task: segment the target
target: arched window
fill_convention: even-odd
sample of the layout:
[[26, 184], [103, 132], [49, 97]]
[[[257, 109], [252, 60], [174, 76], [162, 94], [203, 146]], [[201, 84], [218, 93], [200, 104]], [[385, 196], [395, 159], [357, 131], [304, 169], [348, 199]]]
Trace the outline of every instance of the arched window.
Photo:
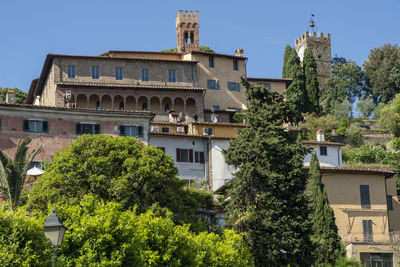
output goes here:
[[169, 110], [170, 108], [168, 103], [166, 104], [165, 105], [165, 111], [166, 113], [170, 111]]
[[147, 103], [143, 103], [142, 106], [142, 110], [146, 111], [147, 109]]
[[124, 110], [125, 109], [124, 104], [123, 102], [120, 102], [119, 106], [119, 110]]
[[96, 109], [99, 110], [101, 109], [100, 101], [97, 101], [96, 105]]

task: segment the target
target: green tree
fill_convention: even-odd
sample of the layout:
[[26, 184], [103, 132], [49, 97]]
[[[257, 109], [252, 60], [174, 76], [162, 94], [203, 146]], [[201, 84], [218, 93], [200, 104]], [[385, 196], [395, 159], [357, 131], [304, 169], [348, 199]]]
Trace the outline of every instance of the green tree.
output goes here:
[[293, 107], [298, 115], [296, 117], [296, 122], [299, 122], [302, 118], [301, 113], [306, 111], [305, 109], [305, 105], [307, 97], [306, 93], [305, 84], [305, 78], [303, 70], [300, 63], [300, 60], [295, 50], [296, 49], [291, 49], [290, 53], [287, 60], [286, 67], [286, 72], [284, 78], [289, 78], [293, 79], [293, 81], [286, 91], [287, 101], [293, 105]]
[[0, 151], [0, 191], [5, 195], [8, 200], [10, 206], [14, 210], [19, 206], [20, 202], [20, 197], [22, 192], [27, 171], [30, 165], [32, 160], [40, 151], [40, 149], [34, 150], [28, 154], [28, 146], [32, 139], [26, 139], [22, 141], [20, 140], [17, 146], [15, 155], [14, 160], [10, 158], [2, 151]]
[[40, 180], [36, 182], [30, 192], [27, 205], [31, 209], [45, 209], [48, 203], [56, 203], [67, 199], [73, 203], [78, 203], [84, 194], [92, 194], [106, 201], [115, 201], [119, 203], [127, 210], [137, 204], [137, 212], [145, 212], [153, 203], [159, 203], [161, 207], [165, 207], [169, 209], [175, 214], [174, 218], [177, 223], [192, 223], [193, 228], [199, 224], [196, 214], [197, 210], [200, 206], [199, 198], [207, 198], [201, 202], [209, 204], [203, 208], [208, 208], [212, 203], [211, 195], [199, 194], [185, 187], [185, 181], [176, 177], [177, 170], [171, 157], [166, 155], [160, 150], [152, 146], [147, 146], [132, 137], [114, 137], [106, 135], [82, 135], [56, 155]]
[[247, 127], [240, 131], [237, 139], [232, 141], [228, 149], [224, 153], [227, 163], [236, 166], [238, 170], [231, 182], [231, 189], [227, 191], [230, 199], [227, 205], [228, 217], [231, 224], [240, 232], [247, 232], [246, 239], [252, 250], [256, 266], [267, 266], [306, 265], [312, 263], [312, 245], [310, 240], [311, 226], [308, 219], [309, 213], [306, 197], [302, 193], [305, 189], [307, 176], [302, 170], [303, 159], [308, 150], [304, 145], [297, 131], [289, 131], [284, 127], [284, 123], [294, 123], [296, 114], [291, 105], [284, 101], [283, 95], [261, 86], [252, 86], [246, 80], [242, 80], [249, 103], [246, 120]]
[[310, 203], [312, 227], [313, 232], [311, 239], [315, 245], [314, 253], [317, 265], [322, 264], [332, 264], [340, 257], [344, 257], [341, 245], [337, 227], [335, 223], [335, 217], [332, 208], [330, 207], [326, 190], [322, 182], [322, 177], [317, 156], [313, 152], [310, 164], [309, 179], [309, 183], [307, 193]]
[[362, 117], [362, 118], [367, 119], [373, 114], [375, 106], [372, 98], [370, 97], [363, 97], [361, 98], [360, 98], [357, 104], [357, 109]]
[[0, 206], [0, 266], [51, 266], [51, 255], [50, 242], [45, 237], [43, 233], [43, 221], [30, 216], [31, 215], [23, 210], [19, 209], [16, 211], [6, 210], [5, 206]]
[[336, 57], [333, 60], [333, 65], [332, 76], [326, 80], [327, 88], [322, 93], [322, 107], [325, 112], [340, 117], [345, 116], [350, 117], [352, 113], [352, 105], [358, 97], [360, 97], [365, 90], [365, 75], [361, 68], [354, 61]]
[[387, 103], [394, 98], [395, 94], [400, 93], [400, 47], [397, 45], [392, 45], [388, 43], [381, 47], [375, 48], [371, 50], [367, 60], [363, 64], [366, 76], [367, 88], [368, 93], [370, 93], [375, 103], [384, 102], [382, 103]]
[[175, 225], [173, 221], [174, 215], [165, 209], [154, 206], [145, 213], [138, 214], [133, 210], [124, 210], [120, 204], [113, 202], [106, 203], [87, 194], [82, 199], [79, 204], [56, 206], [56, 212], [60, 217], [67, 228], [64, 239], [58, 258], [58, 265], [63, 266], [222, 266], [252, 266], [252, 256], [241, 235], [237, 235], [231, 230], [225, 230], [223, 234], [217, 235], [213, 233], [202, 233], [196, 234], [190, 231], [188, 225]]
[[320, 96], [320, 92], [318, 80], [317, 65], [313, 56], [312, 49], [306, 48], [304, 52], [303, 66], [304, 70], [305, 80], [305, 85], [307, 93], [307, 98], [305, 110], [310, 113], [314, 113], [319, 114], [321, 110], [319, 102]]
[[[18, 103], [22, 104], [26, 102], [27, 94], [27, 93], [16, 88], [11, 88], [12, 89], [15, 93], [16, 99], [16, 103]], [[0, 102], [5, 102], [6, 100], [6, 94], [7, 92], [10, 88], [4, 88], [0, 88]]]
[[400, 93], [396, 94], [394, 100], [389, 104], [383, 107], [380, 112], [379, 121], [379, 125], [383, 128], [389, 130], [391, 134], [392, 134], [396, 137], [400, 137]]
[[288, 60], [292, 49], [290, 45], [287, 45], [285, 48], [283, 60], [282, 76], [283, 78], [287, 77], [287, 62]]

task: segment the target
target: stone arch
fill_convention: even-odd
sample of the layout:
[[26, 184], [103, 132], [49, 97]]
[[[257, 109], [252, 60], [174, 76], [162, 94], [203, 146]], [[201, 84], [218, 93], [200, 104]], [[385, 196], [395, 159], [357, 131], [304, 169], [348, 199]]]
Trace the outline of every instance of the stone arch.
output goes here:
[[125, 103], [125, 110], [135, 110], [137, 109], [136, 104], [136, 99], [135, 97], [130, 95], [130, 96], [127, 97]]
[[[114, 97], [113, 104], [113, 109], [120, 110], [125, 110], [125, 102], [123, 97], [119, 95], [118, 95]], [[136, 102], [135, 103], [136, 105]]]
[[140, 96], [142, 97], [139, 97], [138, 102], [138, 109], [141, 110], [149, 110], [149, 105], [148, 98], [144, 96]]
[[184, 113], [184, 102], [182, 98], [178, 97], [174, 99], [174, 107], [175, 111], [179, 114], [180, 112]]
[[76, 99], [76, 107], [81, 108], [87, 108], [88, 106], [88, 99], [86, 95], [84, 94], [79, 94]]
[[162, 100], [162, 112], [168, 113], [169, 111], [173, 109], [173, 104], [171, 98], [167, 97], [164, 97]]
[[196, 103], [194, 99], [192, 98], [188, 98], [186, 101], [186, 113], [191, 116], [193, 116], [196, 112]]
[[[99, 109], [100, 108], [101, 110], [101, 105], [99, 97], [95, 94], [91, 94], [93, 95], [90, 95], [89, 100], [89, 108], [95, 109]], [[100, 103], [100, 107], [99, 105]]]
[[155, 96], [151, 97], [150, 102], [150, 110], [154, 112], [160, 112], [160, 101], [158, 97], [153, 97]]
[[110, 96], [108, 95], [103, 95], [101, 99], [101, 108], [104, 109], [112, 109], [112, 100]]

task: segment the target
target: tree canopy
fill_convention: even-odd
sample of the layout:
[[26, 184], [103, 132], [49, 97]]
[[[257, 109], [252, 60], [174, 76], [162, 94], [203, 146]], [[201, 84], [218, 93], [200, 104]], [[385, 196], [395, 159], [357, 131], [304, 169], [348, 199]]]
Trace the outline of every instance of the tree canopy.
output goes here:
[[121, 204], [125, 210], [137, 205], [137, 212], [144, 212], [152, 205], [156, 203], [171, 210], [175, 214], [174, 221], [181, 223], [191, 223], [194, 228], [198, 223], [196, 212], [202, 202], [204, 208], [208, 208], [212, 203], [211, 194], [199, 194], [185, 187], [185, 181], [176, 177], [177, 170], [171, 157], [166, 155], [160, 150], [155, 147], [149, 146], [139, 142], [133, 137], [114, 137], [106, 135], [82, 135], [55, 156], [44, 174], [34, 185], [29, 194], [29, 199], [27, 204], [30, 209], [44, 209], [50, 203], [56, 203], [68, 200], [72, 203], [78, 203], [85, 194], [92, 194], [105, 201], [115, 201]]
[[297, 132], [284, 129], [284, 123], [292, 123], [296, 121], [296, 112], [289, 103], [284, 101], [284, 97], [280, 94], [262, 86], [252, 86], [246, 80], [242, 80], [249, 103], [249, 108], [246, 115], [246, 128], [240, 131], [237, 139], [232, 141], [229, 147], [224, 153], [227, 163], [236, 166], [238, 170], [231, 182], [231, 189], [227, 191], [230, 198], [227, 204], [228, 218], [233, 227], [240, 232], [247, 232], [246, 239], [252, 250], [256, 266], [285, 266], [289, 264], [298, 265], [309, 265], [312, 261], [312, 246], [309, 236], [311, 232], [311, 226], [308, 220], [309, 213], [306, 197], [302, 193], [305, 189], [307, 176], [302, 170], [303, 159], [308, 150], [303, 144]]
[[319, 114], [321, 110], [319, 101], [320, 99], [320, 90], [318, 80], [317, 66], [312, 52], [310, 48], [306, 48], [304, 52], [303, 64], [305, 79], [305, 84], [307, 95], [306, 93], [307, 98], [305, 102], [305, 110], [309, 113], [314, 113]]
[[15, 93], [16, 103], [18, 103], [22, 104], [26, 102], [27, 94], [27, 93], [23, 91], [16, 88], [0, 88], [0, 102], [5, 102], [6, 100], [6, 94], [9, 89], [12, 89]]
[[367, 91], [372, 97], [375, 103], [384, 102], [382, 103], [387, 103], [394, 98], [395, 94], [400, 93], [400, 47], [397, 45], [386, 44], [381, 47], [375, 48], [371, 50], [367, 60], [363, 64], [366, 76], [367, 87]]
[[390, 103], [382, 108], [380, 112], [379, 121], [380, 126], [385, 129], [389, 130], [394, 136], [395, 137], [400, 137], [400, 93], [396, 94], [394, 100]]

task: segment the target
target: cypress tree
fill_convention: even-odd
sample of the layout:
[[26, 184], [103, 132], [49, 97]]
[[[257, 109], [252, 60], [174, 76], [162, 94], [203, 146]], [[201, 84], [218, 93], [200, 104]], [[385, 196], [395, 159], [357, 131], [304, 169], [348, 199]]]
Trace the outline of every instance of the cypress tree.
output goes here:
[[322, 177], [317, 156], [313, 153], [310, 164], [309, 179], [309, 183], [307, 192], [307, 196], [309, 197], [311, 211], [312, 233], [311, 239], [315, 246], [314, 254], [317, 265], [326, 263], [328, 264], [332, 264], [340, 257], [344, 256], [342, 249], [333, 211], [329, 204], [327, 193], [322, 181]]
[[306, 186], [307, 174], [302, 171], [303, 159], [308, 150], [303, 144], [297, 131], [287, 131], [283, 124], [295, 122], [296, 113], [288, 102], [284, 101], [283, 95], [260, 86], [253, 86], [243, 79], [241, 83], [245, 86], [249, 107], [246, 117], [247, 127], [239, 132], [238, 139], [231, 141], [228, 149], [224, 153], [227, 163], [236, 166], [238, 170], [231, 182], [231, 189], [227, 192], [230, 198], [227, 207], [229, 221], [238, 232], [247, 232], [246, 239], [252, 250], [256, 266], [285, 266], [289, 264], [296, 266], [306, 266], [312, 264], [312, 244], [310, 240], [311, 231], [308, 204], [304, 191]]
[[296, 123], [300, 121], [302, 117], [301, 116], [301, 112], [306, 112], [305, 107], [307, 97], [307, 93], [305, 87], [305, 76], [301, 65], [300, 60], [295, 49], [291, 49], [286, 65], [286, 76], [283, 78], [289, 78], [293, 79], [293, 81], [286, 91], [287, 101], [292, 104], [294, 108], [298, 115], [296, 118]]
[[307, 93], [307, 98], [305, 110], [310, 113], [315, 112], [313, 113], [319, 114], [321, 110], [319, 102], [320, 94], [318, 80], [317, 65], [313, 56], [312, 51], [308, 48], [306, 48], [304, 53], [303, 64], [304, 71], [305, 77], [305, 85]]
[[282, 77], [285, 78], [287, 78], [287, 62], [292, 49], [290, 45], [287, 45], [285, 48], [285, 50], [283, 60]]

